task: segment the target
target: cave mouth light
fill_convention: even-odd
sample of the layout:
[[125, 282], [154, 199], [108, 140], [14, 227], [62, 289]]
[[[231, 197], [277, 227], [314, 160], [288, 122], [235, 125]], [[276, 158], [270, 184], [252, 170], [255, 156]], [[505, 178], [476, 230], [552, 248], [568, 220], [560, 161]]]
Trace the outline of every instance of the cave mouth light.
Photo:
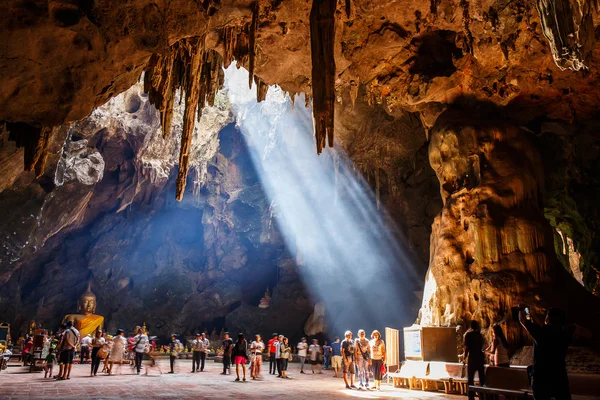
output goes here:
[[381, 329], [385, 326], [398, 327], [417, 316], [407, 305], [414, 300], [415, 283], [419, 280], [409, 253], [404, 246], [405, 241], [390, 230], [385, 212], [377, 209], [372, 191], [354, 169], [352, 163], [339, 146], [328, 150], [321, 155], [316, 155], [311, 108], [304, 107], [304, 95], [296, 96], [296, 108], [288, 95], [278, 87], [270, 87], [263, 102], [257, 103], [255, 88], [248, 89], [248, 72], [232, 64], [225, 72], [225, 89], [232, 106], [237, 126], [245, 140], [279, 228], [290, 251], [297, 261], [300, 275], [314, 300], [324, 302], [330, 332], [342, 332], [346, 329]]

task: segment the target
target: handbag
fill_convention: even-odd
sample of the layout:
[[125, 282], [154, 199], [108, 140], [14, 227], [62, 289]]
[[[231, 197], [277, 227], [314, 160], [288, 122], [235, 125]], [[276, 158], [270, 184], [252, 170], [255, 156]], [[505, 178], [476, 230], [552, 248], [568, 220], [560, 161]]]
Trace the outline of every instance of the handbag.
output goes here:
[[383, 364], [382, 363], [380, 371], [382, 376], [386, 374], [387, 372], [386, 366], [387, 365]]

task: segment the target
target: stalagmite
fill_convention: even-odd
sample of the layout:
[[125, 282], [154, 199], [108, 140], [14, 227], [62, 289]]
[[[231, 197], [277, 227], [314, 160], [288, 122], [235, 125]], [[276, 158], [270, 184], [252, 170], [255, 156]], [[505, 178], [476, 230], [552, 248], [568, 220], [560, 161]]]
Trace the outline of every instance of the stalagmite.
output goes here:
[[317, 153], [321, 153], [326, 144], [333, 148], [334, 140], [334, 112], [335, 90], [335, 63], [334, 54], [335, 22], [336, 0], [313, 0], [310, 16], [312, 75], [313, 115], [315, 122], [315, 133]]

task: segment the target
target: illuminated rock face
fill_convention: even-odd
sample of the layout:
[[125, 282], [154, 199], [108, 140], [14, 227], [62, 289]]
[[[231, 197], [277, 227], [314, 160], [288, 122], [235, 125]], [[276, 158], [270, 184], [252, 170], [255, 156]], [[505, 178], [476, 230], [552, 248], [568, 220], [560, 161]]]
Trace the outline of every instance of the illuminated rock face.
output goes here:
[[[549, 306], [564, 306], [580, 324], [591, 326], [598, 325], [586, 319], [578, 308], [588, 301], [592, 304], [598, 303], [558, 263], [554, 249], [552, 228], [543, 215], [542, 200], [544, 177], [540, 155], [529, 139], [529, 134], [503, 119], [495, 121], [500, 115], [485, 114], [482, 110], [474, 109], [482, 120], [476, 120], [464, 113], [448, 111], [441, 115], [431, 133], [429, 159], [440, 183], [443, 207], [433, 223], [430, 250], [430, 265], [426, 280], [423, 301], [418, 320], [420, 324], [432, 326], [466, 325], [472, 319], [479, 320], [485, 329], [495, 323], [507, 323], [508, 336], [512, 341], [519, 338], [520, 332], [516, 324], [512, 321], [510, 308], [521, 303], [530, 304], [538, 319], [542, 319], [545, 308]], [[576, 298], [566, 299], [577, 292]]]

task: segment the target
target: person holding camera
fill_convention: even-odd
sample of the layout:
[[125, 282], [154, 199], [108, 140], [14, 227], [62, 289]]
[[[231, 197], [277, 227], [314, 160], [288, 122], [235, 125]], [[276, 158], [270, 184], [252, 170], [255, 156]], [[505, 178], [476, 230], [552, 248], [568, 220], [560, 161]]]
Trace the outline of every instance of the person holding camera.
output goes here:
[[566, 357], [567, 349], [574, 332], [574, 326], [566, 326], [566, 317], [564, 311], [558, 308], [550, 308], [546, 315], [544, 325], [539, 325], [534, 322], [528, 306], [519, 305], [519, 321], [532, 337], [534, 341], [533, 363], [529, 370], [532, 390], [535, 400], [548, 400], [553, 399], [570, 400], [571, 396], [566, 366]]

